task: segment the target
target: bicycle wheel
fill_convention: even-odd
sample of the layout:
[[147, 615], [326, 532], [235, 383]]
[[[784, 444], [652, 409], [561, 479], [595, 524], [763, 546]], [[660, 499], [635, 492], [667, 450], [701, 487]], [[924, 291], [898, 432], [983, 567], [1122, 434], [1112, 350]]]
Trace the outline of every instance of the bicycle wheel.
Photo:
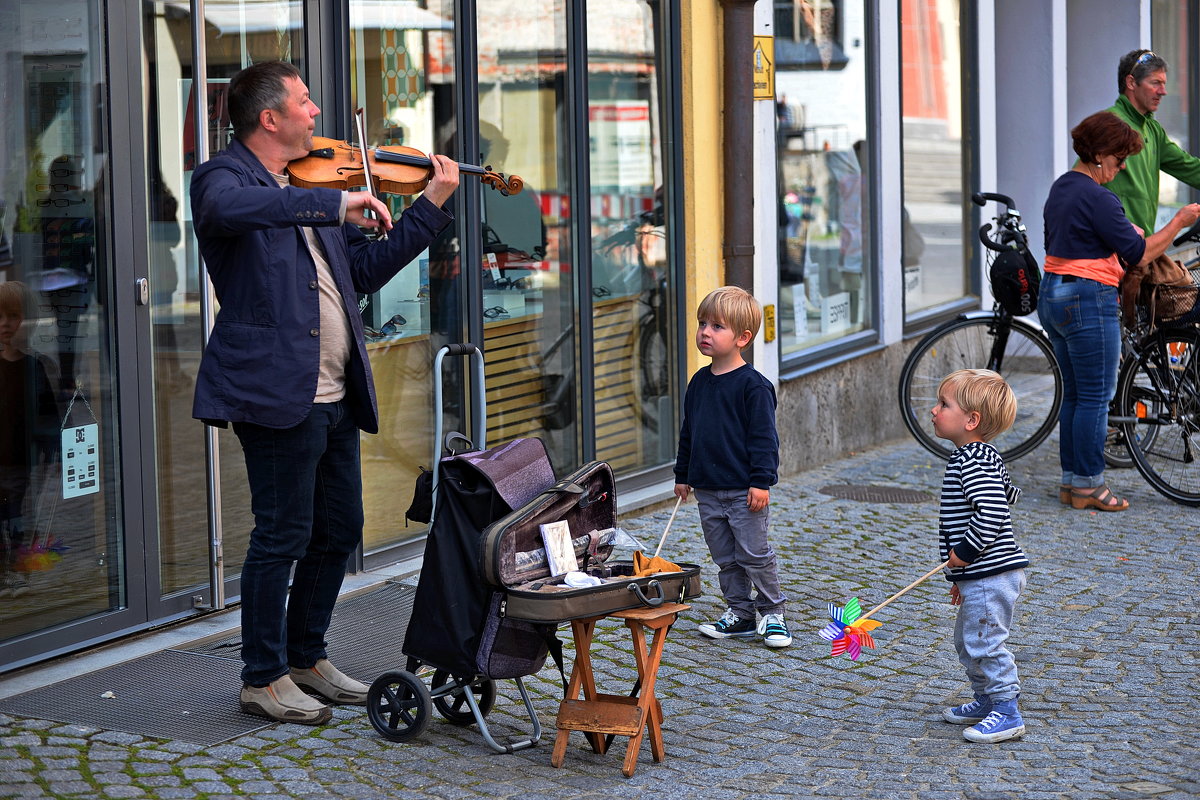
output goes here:
[[1200, 333], [1192, 327], [1176, 330], [1160, 330], [1140, 343], [1136, 358], [1129, 358], [1123, 363], [1118, 377], [1117, 406], [1135, 467], [1155, 490], [1177, 503], [1200, 507]]
[[1013, 426], [993, 441], [1005, 460], [1019, 458], [1039, 446], [1056, 426], [1062, 399], [1062, 377], [1049, 342], [1039, 330], [1018, 319], [1012, 319], [1003, 351], [995, 354], [1001, 323], [993, 314], [974, 317], [960, 317], [940, 326], [925, 337], [907, 358], [900, 377], [899, 400], [905, 425], [922, 446], [938, 457], [949, 458], [954, 446], [934, 434], [930, 413], [937, 399], [937, 389], [943, 378], [955, 370], [967, 368], [988, 368], [999, 372], [1013, 389], [1018, 403], [1017, 416]]
[[637, 339], [637, 381], [639, 402], [636, 410], [645, 430], [656, 434], [660, 429], [661, 399], [669, 395], [669, 363], [666, 336], [654, 313], [645, 313], [639, 321], [639, 331]]

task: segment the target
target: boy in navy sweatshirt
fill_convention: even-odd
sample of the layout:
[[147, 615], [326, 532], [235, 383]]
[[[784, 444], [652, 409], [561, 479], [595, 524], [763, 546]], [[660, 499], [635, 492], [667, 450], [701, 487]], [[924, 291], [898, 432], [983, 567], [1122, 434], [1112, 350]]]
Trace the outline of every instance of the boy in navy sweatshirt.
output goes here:
[[694, 489], [707, 546], [719, 571], [719, 584], [728, 608], [718, 621], [699, 625], [700, 633], [713, 639], [762, 637], [767, 647], [787, 647], [793, 641], [783, 617], [786, 598], [780, 587], [775, 554], [769, 540], [769, 488], [777, 482], [778, 440], [775, 423], [776, 396], [773, 385], [742, 358], [742, 350], [750, 344], [762, 323], [762, 309], [754, 297], [740, 287], [726, 286], [711, 292], [698, 306], [696, 348], [713, 361], [694, 375], [687, 388], [675, 472], [675, 496], [685, 500]]

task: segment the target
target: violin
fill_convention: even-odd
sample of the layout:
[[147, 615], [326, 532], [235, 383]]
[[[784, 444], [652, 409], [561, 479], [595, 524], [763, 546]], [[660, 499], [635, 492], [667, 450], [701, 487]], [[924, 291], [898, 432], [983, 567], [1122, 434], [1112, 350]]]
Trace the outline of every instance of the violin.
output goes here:
[[[367, 186], [370, 178], [372, 189], [376, 192], [408, 195], [422, 191], [433, 176], [432, 160], [417, 149], [404, 146], [382, 146], [366, 150], [366, 162], [363, 158], [363, 149], [352, 143], [323, 137], [313, 137], [314, 149], [306, 156], [289, 163], [288, 170], [292, 185], [304, 188], [331, 188], [347, 190]], [[507, 196], [519, 194], [523, 188], [523, 180], [515, 175], [507, 177], [486, 167], [459, 163], [460, 173], [478, 175], [483, 183]]]

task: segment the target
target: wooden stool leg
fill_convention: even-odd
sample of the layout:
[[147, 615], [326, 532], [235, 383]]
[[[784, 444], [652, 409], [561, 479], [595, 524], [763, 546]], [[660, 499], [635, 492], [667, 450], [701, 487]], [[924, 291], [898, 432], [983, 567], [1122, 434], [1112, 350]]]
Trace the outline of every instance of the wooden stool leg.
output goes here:
[[622, 772], [627, 777], [631, 777], [635, 769], [642, 742], [648, 728], [652, 755], [655, 762], [660, 762], [666, 757], [661, 728], [662, 719], [661, 707], [655, 695], [655, 683], [665, 643], [668, 627], [659, 627], [654, 632], [653, 643], [648, 653], [645, 638], [645, 627], [633, 620], [627, 622], [632, 632], [635, 660], [641, 682], [641, 688], [638, 698], [638, 705], [642, 710], [645, 724], [629, 741]]
[[[586, 700], [595, 700], [597, 693], [594, 676], [590, 659], [590, 650], [595, 630], [597, 619], [573, 620], [571, 624], [576, 653], [564, 700], [576, 700], [581, 690]], [[557, 733], [550, 764], [554, 767], [560, 767], [564, 761], [569, 738], [570, 730], [560, 729]], [[596, 733], [585, 733], [594, 751], [603, 754], [606, 749], [606, 743], [601, 735]]]

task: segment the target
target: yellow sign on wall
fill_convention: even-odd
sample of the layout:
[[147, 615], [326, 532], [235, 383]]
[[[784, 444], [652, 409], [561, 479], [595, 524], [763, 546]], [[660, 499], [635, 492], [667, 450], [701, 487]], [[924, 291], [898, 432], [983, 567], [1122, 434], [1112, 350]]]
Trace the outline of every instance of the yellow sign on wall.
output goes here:
[[753, 63], [753, 99], [758, 100], [775, 100], [775, 88], [774, 41], [772, 36], [754, 36]]

